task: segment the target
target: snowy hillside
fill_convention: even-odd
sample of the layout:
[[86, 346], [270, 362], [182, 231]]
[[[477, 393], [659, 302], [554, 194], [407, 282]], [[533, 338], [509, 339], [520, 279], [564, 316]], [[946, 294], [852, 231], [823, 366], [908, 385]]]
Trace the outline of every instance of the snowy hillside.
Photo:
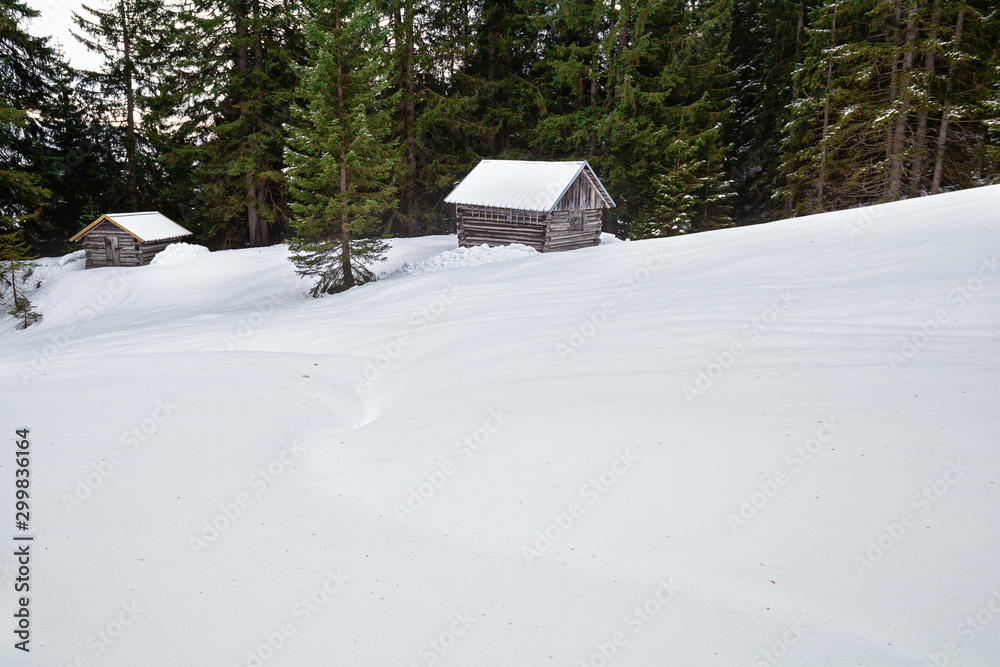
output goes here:
[[[454, 236], [396, 241], [382, 281], [321, 299], [308, 298], [282, 247], [196, 254], [146, 268], [83, 270], [80, 260], [43, 260], [34, 298], [42, 323], [20, 332], [5, 320], [0, 338], [3, 429], [32, 429], [32, 651], [25, 656], [6, 641], [0, 651], [3, 665], [183, 666], [485, 665], [992, 665], [1000, 654], [1000, 276], [1000, 186], [759, 226], [550, 254], [507, 249], [454, 254]], [[9, 627], [15, 606], [13, 548], [0, 557], [0, 604]], [[13, 534], [13, 472], [10, 440], [0, 463], [0, 493]]]

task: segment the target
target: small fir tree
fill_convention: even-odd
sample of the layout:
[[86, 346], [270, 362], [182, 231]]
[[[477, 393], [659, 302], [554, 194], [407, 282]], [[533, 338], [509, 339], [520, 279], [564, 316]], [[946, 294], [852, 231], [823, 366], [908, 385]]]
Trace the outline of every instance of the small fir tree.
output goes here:
[[21, 321], [21, 329], [26, 328], [42, 317], [34, 310], [33, 306], [25, 291], [24, 285], [32, 275], [34, 270], [33, 264], [28, 260], [29, 254], [27, 247], [14, 233], [0, 237], [0, 298], [4, 299], [8, 307], [6, 312]]
[[310, 294], [336, 293], [376, 279], [369, 266], [383, 258], [385, 250], [383, 216], [392, 203], [395, 190], [390, 180], [397, 167], [398, 149], [390, 137], [391, 127], [387, 110], [395, 100], [382, 96], [388, 82], [386, 56], [382, 48], [386, 33], [372, 4], [349, 0], [320, 0], [306, 30], [311, 65], [300, 72], [299, 96], [304, 102], [292, 110], [296, 126], [292, 129], [286, 158], [289, 166], [287, 177], [292, 196], [292, 260], [299, 274], [317, 280]]

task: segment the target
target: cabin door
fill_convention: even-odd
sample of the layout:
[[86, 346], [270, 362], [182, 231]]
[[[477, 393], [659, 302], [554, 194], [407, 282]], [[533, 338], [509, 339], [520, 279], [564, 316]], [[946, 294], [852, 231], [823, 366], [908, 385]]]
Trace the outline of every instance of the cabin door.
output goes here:
[[105, 249], [107, 266], [120, 266], [120, 251], [117, 237], [113, 236], [105, 237]]

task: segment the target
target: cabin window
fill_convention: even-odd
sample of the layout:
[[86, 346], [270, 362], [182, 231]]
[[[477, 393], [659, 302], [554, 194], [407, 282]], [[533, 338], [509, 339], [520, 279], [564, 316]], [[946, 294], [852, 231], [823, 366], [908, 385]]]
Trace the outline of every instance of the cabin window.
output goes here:
[[583, 231], [584, 212], [581, 210], [579, 211], [571, 211], [569, 221], [569, 231]]

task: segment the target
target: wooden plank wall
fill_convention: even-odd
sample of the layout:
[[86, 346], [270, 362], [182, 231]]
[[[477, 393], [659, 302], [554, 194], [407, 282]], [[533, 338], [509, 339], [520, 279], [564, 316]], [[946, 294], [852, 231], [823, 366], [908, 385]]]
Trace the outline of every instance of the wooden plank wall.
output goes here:
[[109, 265], [105, 249], [105, 237], [112, 236], [117, 239], [121, 266], [137, 266], [142, 264], [142, 254], [139, 248], [139, 241], [125, 231], [105, 220], [93, 228], [82, 238], [86, 255], [86, 268], [104, 267]]
[[149, 265], [154, 256], [171, 244], [181, 241], [183, 237], [168, 239], [158, 241], [148, 242], [141, 244], [142, 261], [141, 265]]
[[599, 245], [602, 227], [602, 208], [584, 210], [584, 216], [583, 229], [579, 231], [569, 231], [571, 211], [556, 211], [551, 214], [547, 244], [545, 250], [550, 251], [568, 250]]
[[586, 168], [578, 176], [556, 206], [555, 211], [561, 211], [595, 209], [601, 209], [604, 205], [603, 199], [596, 188], [586, 176]]
[[105, 237], [112, 236], [117, 238], [119, 250], [120, 266], [139, 266], [148, 265], [154, 256], [164, 249], [167, 245], [179, 241], [181, 237], [150, 242], [140, 243], [137, 239], [113, 224], [105, 220], [82, 237], [86, 254], [86, 261], [85, 268], [108, 267], [105, 245]]
[[484, 243], [491, 246], [520, 243], [544, 252], [547, 236], [546, 214], [539, 214], [537, 221], [517, 220], [516, 215], [511, 217], [517, 222], [496, 221], [477, 219], [484, 216], [477, 214], [477, 207], [460, 206], [457, 211], [458, 221], [457, 227], [459, 246], [464, 247], [478, 246]]

